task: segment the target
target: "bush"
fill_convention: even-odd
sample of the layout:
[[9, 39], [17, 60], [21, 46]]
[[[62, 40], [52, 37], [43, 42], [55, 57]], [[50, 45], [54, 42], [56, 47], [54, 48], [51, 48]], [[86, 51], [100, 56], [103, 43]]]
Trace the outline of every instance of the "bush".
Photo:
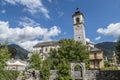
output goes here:
[[101, 70], [118, 70], [118, 68], [114, 67], [106, 67]]
[[0, 80], [16, 80], [18, 76], [19, 73], [17, 71], [5, 70], [0, 70]]

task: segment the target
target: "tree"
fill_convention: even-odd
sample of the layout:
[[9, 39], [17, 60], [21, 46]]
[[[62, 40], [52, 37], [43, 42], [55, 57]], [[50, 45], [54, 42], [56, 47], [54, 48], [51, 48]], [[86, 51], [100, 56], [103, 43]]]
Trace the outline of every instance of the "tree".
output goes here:
[[0, 70], [0, 80], [17, 80], [17, 78], [19, 74], [19, 72], [18, 71], [10, 70]]
[[8, 49], [11, 54], [10, 58], [11, 56], [11, 58], [15, 58], [16, 54], [17, 51], [15, 47], [12, 47]]
[[61, 62], [59, 65], [59, 73], [57, 79], [60, 80], [71, 80], [71, 74], [70, 67], [70, 63], [64, 59], [61, 59], [60, 63]]
[[82, 43], [80, 42], [75, 41], [71, 39], [63, 39], [61, 40], [60, 40], [59, 44], [60, 46], [61, 47], [56, 50], [56, 49], [51, 50], [50, 54], [53, 62], [56, 62], [56, 65], [59, 61], [59, 59], [63, 59], [63, 58], [68, 61], [70, 62], [74, 61], [81, 62], [86, 62], [84, 63], [88, 64], [89, 59], [88, 61], [89, 57], [89, 52], [86, 46], [82, 45]]
[[40, 55], [37, 53], [33, 53], [30, 59], [30, 67], [36, 69], [36, 70], [40, 70], [41, 68], [41, 66], [42, 64]]
[[[87, 47], [81, 44], [83, 43], [79, 42], [78, 42], [71, 39], [63, 39], [59, 41], [59, 46], [61, 46], [57, 49], [53, 49], [50, 51], [51, 65], [52, 63], [51, 69], [58, 69], [60, 73], [58, 78], [61, 80], [65, 80], [70, 78], [69, 69], [70, 71], [70, 64], [69, 66], [64, 64], [69, 64], [73, 61], [82, 62], [86, 63], [86, 64], [88, 68], [89, 57], [89, 53]], [[62, 75], [63, 74], [65, 75]]]
[[49, 80], [50, 72], [50, 68], [51, 64], [50, 66], [51, 62], [50, 58], [47, 58], [47, 59], [43, 61], [42, 68], [40, 71], [40, 76], [41, 80]]
[[117, 55], [116, 53], [117, 56], [117, 60], [119, 64], [120, 62], [120, 38], [117, 42], [116, 49], [117, 51]]
[[3, 46], [2, 44], [2, 48], [0, 50], [0, 70], [4, 69], [5, 64], [6, 66], [6, 60], [7, 62], [10, 58], [10, 54], [8, 50], [7, 44], [7, 40], [4, 44]]
[[48, 80], [50, 75], [50, 62], [51, 64], [50, 60], [51, 61], [48, 57], [46, 60], [42, 60], [40, 55], [37, 53], [33, 53], [30, 59], [30, 68], [34, 68], [36, 70], [40, 70], [40, 76], [41, 80]]

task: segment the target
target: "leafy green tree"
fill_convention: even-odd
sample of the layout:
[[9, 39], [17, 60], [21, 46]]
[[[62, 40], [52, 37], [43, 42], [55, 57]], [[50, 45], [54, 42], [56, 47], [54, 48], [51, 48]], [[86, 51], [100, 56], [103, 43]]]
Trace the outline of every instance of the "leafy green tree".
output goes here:
[[82, 45], [82, 43], [80, 42], [75, 41], [71, 39], [63, 39], [59, 41], [59, 46], [61, 46], [57, 49], [53, 49], [50, 51], [51, 65], [52, 63], [51, 69], [58, 69], [60, 74], [58, 76], [59, 79], [62, 80], [68, 80], [70, 77], [69, 71], [70, 69], [70, 65], [65, 65], [68, 64], [69, 64], [73, 61], [81, 62], [85, 62], [88, 68], [89, 64], [88, 65], [89, 60], [89, 52], [86, 46]]
[[71, 74], [70, 69], [70, 63], [64, 59], [61, 59], [60, 63], [61, 62], [59, 65], [59, 74], [57, 78], [59, 80], [70, 80], [71, 79], [71, 75], [70, 72]]
[[120, 37], [119, 40], [118, 39], [116, 47], [117, 52], [116, 56], [117, 54], [117, 60], [119, 64], [120, 62]]
[[0, 80], [17, 80], [18, 74], [19, 76], [19, 72], [18, 71], [8, 70], [0, 70]]
[[15, 58], [16, 54], [17, 51], [15, 47], [12, 47], [8, 49], [11, 54], [10, 58], [11, 56], [11, 58]]
[[30, 68], [34, 68], [36, 70], [40, 70], [40, 76], [41, 80], [48, 80], [50, 75], [50, 62], [51, 64], [50, 60], [51, 61], [48, 57], [46, 60], [42, 60], [40, 55], [37, 53], [33, 53], [30, 59]]
[[51, 69], [53, 70], [58, 69], [58, 66], [60, 62], [60, 56], [56, 49], [52, 49], [50, 52], [51, 64]]
[[105, 67], [110, 67], [110, 63], [107, 61], [105, 61], [104, 64]]
[[68, 61], [70, 62], [74, 61], [81, 62], [85, 62], [86, 64], [87, 65], [88, 65], [89, 57], [89, 52], [86, 46], [82, 45], [82, 43], [80, 42], [75, 41], [71, 39], [62, 39], [62, 41], [61, 39], [59, 43], [60, 47], [61, 48], [51, 50], [50, 52], [51, 58], [53, 63], [57, 65], [59, 63], [60, 59], [64, 59], [63, 58]]
[[41, 80], [49, 80], [50, 72], [50, 68], [51, 64], [50, 66], [51, 61], [50, 58], [47, 58], [47, 59], [43, 61], [42, 68], [40, 71], [40, 76]]
[[10, 54], [8, 50], [7, 44], [7, 40], [4, 44], [5, 45], [0, 46], [2, 47], [0, 50], [0, 70], [4, 69], [5, 64], [6, 66], [6, 60], [7, 62], [10, 58]]
[[36, 69], [36, 70], [40, 70], [41, 68], [42, 63], [40, 55], [37, 53], [33, 53], [30, 59], [30, 67]]
[[39, 58], [39, 54], [33, 54], [30, 61], [31, 67], [37, 69], [39, 68], [40, 64], [42, 64], [41, 67], [42, 68], [38, 70], [40, 70], [40, 76], [41, 80], [48, 80], [50, 75], [50, 69], [58, 69], [59, 71], [59, 73], [57, 77], [58, 80], [67, 80], [71, 79], [70, 70], [70, 63], [73, 61], [81, 62], [85, 62], [88, 66], [88, 61], [89, 53], [87, 47], [83, 45], [82, 44], [81, 42], [77, 42], [71, 39], [63, 39], [59, 41], [59, 46], [61, 46], [57, 49], [51, 49], [50, 54], [49, 52], [50, 56], [47, 59], [42, 61], [43, 62], [39, 62], [41, 61]]
[[74, 69], [76, 71], [80, 71], [82, 69], [80, 65], [76, 65]]

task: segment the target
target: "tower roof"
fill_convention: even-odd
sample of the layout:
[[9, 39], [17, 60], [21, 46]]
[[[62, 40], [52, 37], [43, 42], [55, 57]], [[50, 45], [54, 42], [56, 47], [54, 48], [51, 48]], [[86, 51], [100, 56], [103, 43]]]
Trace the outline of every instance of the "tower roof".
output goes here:
[[83, 13], [80, 12], [79, 8], [76, 8], [76, 10], [74, 14], [71, 16], [73, 17], [77, 15], [83, 15], [84, 17]]

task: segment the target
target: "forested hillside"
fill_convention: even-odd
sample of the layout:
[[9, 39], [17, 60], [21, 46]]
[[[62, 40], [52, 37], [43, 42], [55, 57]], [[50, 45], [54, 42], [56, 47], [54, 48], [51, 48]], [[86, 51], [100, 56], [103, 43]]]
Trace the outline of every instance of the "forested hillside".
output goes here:
[[113, 53], [113, 51], [116, 51], [116, 43], [114, 42], [101, 42], [103, 43], [99, 43], [94, 46], [100, 49], [103, 50], [104, 57], [105, 56], [111, 57]]

